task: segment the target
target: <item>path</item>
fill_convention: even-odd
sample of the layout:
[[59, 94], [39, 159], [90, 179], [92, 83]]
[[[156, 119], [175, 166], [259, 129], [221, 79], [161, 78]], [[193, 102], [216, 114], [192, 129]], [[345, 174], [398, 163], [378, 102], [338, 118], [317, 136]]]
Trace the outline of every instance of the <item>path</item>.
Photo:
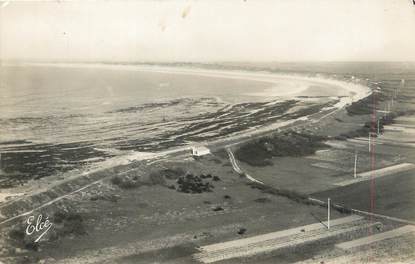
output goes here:
[[229, 158], [233, 168], [238, 174], [243, 175], [249, 180], [252, 182], [255, 182], [260, 184], [264, 184], [264, 183], [250, 176], [249, 174], [245, 173], [242, 171], [237, 163], [237, 162], [231, 149], [230, 148], [226, 148], [226, 150], [228, 154]]

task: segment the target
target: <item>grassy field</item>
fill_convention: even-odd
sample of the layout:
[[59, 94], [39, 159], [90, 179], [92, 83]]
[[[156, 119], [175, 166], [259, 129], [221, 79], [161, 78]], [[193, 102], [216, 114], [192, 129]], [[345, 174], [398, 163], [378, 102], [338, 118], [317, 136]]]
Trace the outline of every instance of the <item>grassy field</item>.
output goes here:
[[[375, 203], [374, 213], [382, 214], [401, 218], [414, 221], [415, 219], [415, 205], [414, 201], [415, 193], [415, 179], [413, 176], [414, 170], [408, 172], [400, 173], [396, 176], [389, 176], [378, 178], [374, 181], [373, 195]], [[351, 185], [313, 194], [311, 196], [323, 199], [330, 197], [333, 202], [345, 205], [358, 210], [371, 211], [371, 205], [370, 207], [372, 182], [370, 180]]]
[[[23, 254], [13, 254], [19, 262], [27, 255], [32, 260], [51, 258], [57, 260], [78, 256], [91, 257], [100, 252], [100, 257], [111, 258], [116, 263], [125, 258], [136, 259], [135, 254], [143, 261], [153, 259], [152, 250], [159, 250], [156, 258], [173, 258], [181, 256], [177, 252], [166, 248], [192, 244], [191, 248], [206, 244], [240, 238], [312, 223], [324, 219], [326, 211], [323, 207], [309, 205], [251, 187], [238, 174], [234, 173], [227, 160], [220, 157], [208, 156], [197, 161], [161, 162], [148, 166], [148, 175], [153, 174], [158, 171], [164, 172], [169, 171], [168, 177], [156, 184], [143, 184], [126, 187], [122, 185], [114, 184], [111, 178], [80, 193], [72, 195], [66, 200], [44, 210], [43, 214], [55, 216], [64, 209], [73, 217], [61, 217], [65, 228], [51, 240], [40, 243], [37, 249], [26, 249]], [[168, 187], [172, 184], [177, 184], [177, 176], [171, 177], [171, 170], [198, 175], [215, 175], [221, 180], [209, 180], [213, 186], [212, 192], [186, 193]], [[80, 227], [84, 232], [80, 233], [70, 229], [71, 224]], [[133, 172], [120, 181], [135, 177]], [[186, 245], [183, 250], [188, 253], [192, 252]], [[342, 214], [333, 212], [333, 217], [338, 217]], [[177, 237], [171, 242], [169, 237]], [[245, 229], [242, 235], [240, 229]]]

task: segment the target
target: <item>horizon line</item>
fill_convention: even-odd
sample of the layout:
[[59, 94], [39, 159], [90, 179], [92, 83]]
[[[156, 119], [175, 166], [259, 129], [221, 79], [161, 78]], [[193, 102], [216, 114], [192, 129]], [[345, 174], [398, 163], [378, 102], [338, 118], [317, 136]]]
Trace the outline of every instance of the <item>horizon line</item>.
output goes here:
[[121, 64], [119, 63], [128, 64], [202, 64], [225, 63], [415, 63], [415, 60], [82, 60], [78, 59], [74, 60], [57, 59], [14, 59], [0, 59], [1, 63], [5, 62], [26, 63], [104, 63]]

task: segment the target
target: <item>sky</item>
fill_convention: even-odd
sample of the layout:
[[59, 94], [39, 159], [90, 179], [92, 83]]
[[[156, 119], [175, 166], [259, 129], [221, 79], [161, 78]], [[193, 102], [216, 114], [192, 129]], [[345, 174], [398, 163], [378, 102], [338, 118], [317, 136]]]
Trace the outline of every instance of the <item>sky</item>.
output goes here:
[[207, 0], [186, 0], [180, 1], [168, 0], [116, 1], [107, 0], [95, 1], [0, 1], [0, 59], [39, 60], [126, 61], [415, 61], [415, 6], [411, 0]]

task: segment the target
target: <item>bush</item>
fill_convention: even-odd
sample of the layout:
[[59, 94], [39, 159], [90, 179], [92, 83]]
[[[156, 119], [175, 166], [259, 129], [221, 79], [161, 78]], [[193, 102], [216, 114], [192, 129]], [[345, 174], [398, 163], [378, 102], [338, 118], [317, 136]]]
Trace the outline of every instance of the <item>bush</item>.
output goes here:
[[263, 166], [272, 165], [270, 158], [280, 156], [303, 156], [313, 154], [317, 150], [328, 146], [321, 142], [327, 138], [324, 137], [306, 134], [302, 134], [292, 131], [277, 135], [264, 137], [257, 140], [246, 143], [235, 152], [237, 159], [253, 166]]
[[211, 192], [214, 187], [211, 183], [203, 181], [202, 177], [196, 176], [192, 175], [194, 174], [187, 174], [186, 176], [182, 176], [178, 178], [177, 182], [178, 186], [177, 190], [180, 192], [189, 193], [194, 193]]
[[225, 210], [221, 207], [219, 206], [214, 207], [212, 210], [215, 211], [221, 211]]
[[246, 233], [247, 229], [245, 228], [240, 228], [237, 233], [240, 235], [242, 235]]

